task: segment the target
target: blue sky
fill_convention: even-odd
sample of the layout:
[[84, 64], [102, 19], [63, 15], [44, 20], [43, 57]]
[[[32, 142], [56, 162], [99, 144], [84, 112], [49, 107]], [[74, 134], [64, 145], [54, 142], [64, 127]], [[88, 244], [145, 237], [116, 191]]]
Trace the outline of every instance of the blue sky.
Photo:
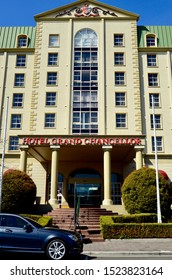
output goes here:
[[[0, 26], [34, 26], [35, 24], [33, 17], [37, 14], [53, 9], [57, 7], [65, 5], [74, 2], [70, 0], [7, 0], [1, 1], [0, 18]], [[128, 11], [133, 12], [140, 15], [140, 19], [138, 23], [140, 25], [172, 25], [172, 0], [111, 0], [104, 0], [100, 2], [102, 2]]]

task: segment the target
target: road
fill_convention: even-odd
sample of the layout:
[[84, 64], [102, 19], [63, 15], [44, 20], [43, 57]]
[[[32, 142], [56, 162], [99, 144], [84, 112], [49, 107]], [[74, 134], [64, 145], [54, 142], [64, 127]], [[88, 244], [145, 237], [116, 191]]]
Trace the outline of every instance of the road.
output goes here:
[[[107, 253], [93, 253], [93, 252], [89, 254], [84, 254], [84, 253], [78, 256], [72, 256], [67, 258], [67, 260], [137, 260], [172, 260], [172, 254], [164, 254], [154, 253], [148, 254], [144, 253], [140, 254], [130, 254], [130, 252], [123, 254], [118, 253], [118, 254], [110, 252], [111, 253], [105, 252]], [[0, 253], [0, 260], [45, 260], [47, 259], [45, 255], [43, 254], [38, 254], [18, 253]]]

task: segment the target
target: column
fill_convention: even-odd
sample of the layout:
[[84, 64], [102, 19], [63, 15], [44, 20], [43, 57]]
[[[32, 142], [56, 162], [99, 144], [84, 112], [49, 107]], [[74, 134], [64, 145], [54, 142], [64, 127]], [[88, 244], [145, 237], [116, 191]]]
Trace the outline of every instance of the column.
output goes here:
[[112, 146], [103, 146], [104, 154], [104, 196], [103, 205], [112, 205], [113, 203], [111, 199], [111, 154]]
[[143, 167], [143, 153], [142, 155], [144, 148], [144, 146], [135, 146], [134, 149], [135, 147], [136, 155], [136, 170], [137, 170]]
[[26, 145], [24, 146], [20, 146], [20, 165], [19, 169], [24, 172], [26, 172], [27, 168], [27, 154], [29, 147], [30, 146]]
[[51, 167], [51, 181], [50, 198], [49, 203], [53, 206], [58, 204], [57, 195], [58, 179], [58, 153], [60, 146], [50, 146], [50, 147], [52, 150]]

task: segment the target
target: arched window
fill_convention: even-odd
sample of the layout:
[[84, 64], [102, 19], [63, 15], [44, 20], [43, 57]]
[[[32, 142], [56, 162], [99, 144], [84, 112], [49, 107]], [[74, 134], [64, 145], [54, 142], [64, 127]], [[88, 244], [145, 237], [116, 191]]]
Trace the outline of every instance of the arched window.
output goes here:
[[149, 47], [156, 47], [157, 45], [157, 39], [155, 34], [147, 34], [146, 37], [146, 46]]
[[28, 36], [27, 35], [21, 34], [22, 35], [18, 35], [17, 42], [17, 47], [20, 48], [26, 48], [28, 45]]
[[93, 178], [100, 178], [100, 174], [96, 171], [91, 169], [79, 169], [74, 171], [70, 174], [71, 179], [72, 178], [85, 178], [83, 179], [90, 178], [88, 179]]
[[81, 30], [76, 34], [75, 38], [75, 42], [74, 43], [75, 47], [97, 47], [97, 34], [91, 29], [86, 28]]

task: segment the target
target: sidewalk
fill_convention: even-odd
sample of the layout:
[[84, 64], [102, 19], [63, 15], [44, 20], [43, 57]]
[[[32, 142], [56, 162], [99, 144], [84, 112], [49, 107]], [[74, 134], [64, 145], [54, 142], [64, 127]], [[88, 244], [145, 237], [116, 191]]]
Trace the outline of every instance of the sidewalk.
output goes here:
[[172, 255], [172, 239], [168, 238], [166, 239], [118, 239], [106, 240], [103, 242], [95, 242], [87, 244], [84, 244], [84, 248], [83, 253], [86, 254], [92, 255], [93, 254], [111, 254], [109, 253], [118, 254], [159, 254]]

